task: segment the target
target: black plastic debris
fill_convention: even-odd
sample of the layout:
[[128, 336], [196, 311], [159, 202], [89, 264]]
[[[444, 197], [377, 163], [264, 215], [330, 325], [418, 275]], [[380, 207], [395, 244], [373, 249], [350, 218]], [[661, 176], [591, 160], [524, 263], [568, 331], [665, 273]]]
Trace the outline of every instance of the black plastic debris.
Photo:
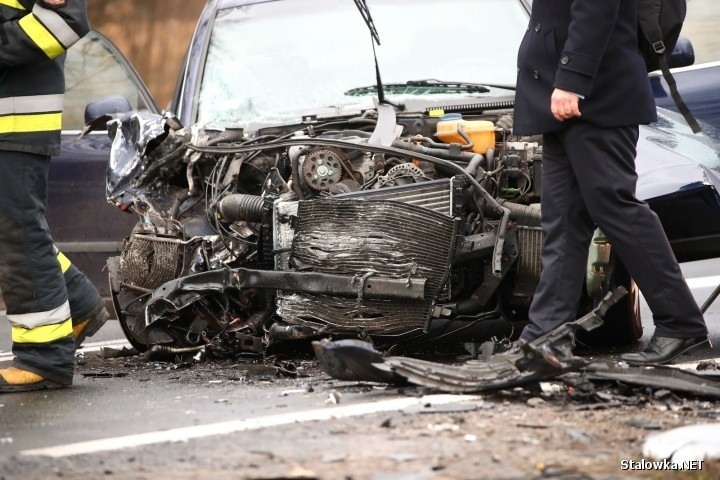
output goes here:
[[675, 392], [683, 392], [703, 396], [720, 397], [720, 379], [715, 376], [697, 374], [680, 368], [659, 365], [651, 367], [633, 367], [625, 366], [615, 367], [600, 363], [592, 363], [585, 368], [590, 380], [608, 380], [669, 390]]
[[129, 348], [124, 346], [120, 349], [109, 347], [101, 347], [99, 353], [100, 358], [106, 359], [136, 356], [140, 354], [138, 350], [134, 348]]
[[[565, 382], [575, 395], [597, 403], [598, 409], [616, 405], [636, 404], [640, 401], [656, 401], [678, 405], [683, 401], [673, 394], [679, 392], [701, 396], [720, 397], [720, 378], [711, 364], [701, 367], [709, 371], [706, 375], [669, 366], [635, 367], [588, 361], [572, 355], [569, 351], [555, 347], [558, 340], [579, 330], [592, 330], [603, 324], [602, 316], [627, 292], [621, 287], [606, 296], [593, 311], [573, 322], [566, 323], [532, 342], [518, 344], [508, 351], [491, 357], [489, 361], [471, 360], [461, 365], [450, 365], [409, 357], [384, 357], [367, 342], [357, 340], [321, 341], [312, 343], [320, 365], [331, 377], [342, 380], [381, 382], [395, 384], [408, 383], [451, 393], [470, 393], [533, 385], [543, 380], [556, 379]], [[644, 400], [631, 393], [629, 397], [601, 392], [597, 385], [613, 381], [620, 390], [629, 386], [648, 387], [656, 392]], [[613, 398], [603, 398], [609, 394]]]
[[81, 375], [86, 378], [106, 378], [119, 377], [123, 377], [127, 376], [127, 373], [121, 372], [117, 372], [99, 371], [101, 372], [96, 372], [82, 373]]
[[272, 365], [275, 369], [278, 376], [291, 377], [297, 377], [299, 373], [297, 367], [294, 363], [290, 362], [276, 362]]
[[263, 377], [269, 379], [275, 378], [277, 372], [274, 366], [263, 364], [240, 364], [235, 368], [243, 375], [249, 377]]
[[407, 383], [406, 378], [391, 371], [376, 367], [384, 361], [380, 353], [375, 350], [370, 343], [359, 340], [349, 339], [334, 341], [325, 339], [311, 343], [320, 366], [324, 371], [334, 378], [341, 380], [378, 382], [383, 383], [402, 384]]
[[375, 381], [392, 383], [409, 382], [413, 384], [454, 393], [466, 393], [509, 388], [537, 383], [541, 380], [557, 377], [567, 372], [579, 370], [588, 363], [579, 357], [566, 356], [567, 351], [555, 349], [556, 342], [580, 330], [592, 330], [602, 325], [605, 312], [627, 293], [622, 286], [607, 295], [594, 310], [577, 320], [562, 325], [532, 342], [521, 344], [507, 352], [492, 356], [489, 362], [470, 361], [460, 366], [450, 365], [407, 357], [382, 357], [369, 343], [356, 340], [326, 341], [313, 343], [320, 364], [326, 372], [335, 378], [347, 380]]
[[697, 371], [709, 371], [716, 372], [720, 374], [720, 367], [715, 359], [712, 359], [699, 362], [696, 368]]
[[657, 422], [652, 421], [643, 419], [631, 419], [623, 422], [623, 424], [637, 428], [647, 430], [662, 430], [663, 425]]

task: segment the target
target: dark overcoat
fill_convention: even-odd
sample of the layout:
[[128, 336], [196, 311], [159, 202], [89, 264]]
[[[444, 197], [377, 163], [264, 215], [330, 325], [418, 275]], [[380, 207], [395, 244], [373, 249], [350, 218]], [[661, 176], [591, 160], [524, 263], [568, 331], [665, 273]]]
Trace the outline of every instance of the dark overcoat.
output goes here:
[[[583, 121], [602, 127], [617, 127], [651, 123], [657, 119], [656, 108], [643, 57], [638, 49], [637, 0], [534, 0], [530, 22], [518, 52], [518, 74], [515, 106], [514, 133], [520, 135], [538, 134], [561, 130], [572, 122]], [[579, 105], [582, 117], [560, 122], [551, 115], [550, 100], [553, 88], [561, 88], [582, 96]]]

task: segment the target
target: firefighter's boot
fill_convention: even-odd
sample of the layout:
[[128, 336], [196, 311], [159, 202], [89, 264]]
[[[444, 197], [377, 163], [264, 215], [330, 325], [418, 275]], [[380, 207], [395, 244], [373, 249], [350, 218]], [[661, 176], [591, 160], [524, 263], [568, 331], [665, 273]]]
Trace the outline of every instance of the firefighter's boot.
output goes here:
[[20, 392], [37, 390], [61, 388], [71, 385], [59, 383], [46, 379], [40, 375], [20, 368], [11, 367], [6, 369], [0, 369], [0, 393]]

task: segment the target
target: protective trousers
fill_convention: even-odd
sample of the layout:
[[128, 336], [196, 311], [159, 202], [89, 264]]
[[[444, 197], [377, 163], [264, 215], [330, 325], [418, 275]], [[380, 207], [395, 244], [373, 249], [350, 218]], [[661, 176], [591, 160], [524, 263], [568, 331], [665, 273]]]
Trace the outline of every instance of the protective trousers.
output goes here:
[[[15, 151], [0, 151], [0, 284], [7, 310], [7, 317], [12, 325], [13, 352], [16, 366], [62, 384], [71, 384], [73, 375], [75, 343], [72, 337], [72, 313], [81, 318], [89, 313], [100, 299], [98, 292], [81, 272], [71, 265], [69, 260], [55, 249], [44, 215], [47, 201], [47, 183], [50, 161], [47, 156]], [[72, 312], [68, 296], [68, 288], [72, 291]]]
[[588, 251], [595, 225], [608, 237], [613, 249], [637, 284], [653, 314], [656, 335], [675, 338], [690, 338], [707, 335], [707, 329], [702, 314], [687, 285], [658, 218], [645, 202], [638, 200], [635, 195], [636, 182], [635, 161], [639, 127], [599, 128], [583, 122], [578, 122], [561, 131], [543, 135], [542, 207], [542, 225], [545, 237], [542, 255], [543, 272], [529, 312], [530, 323], [523, 331], [521, 338], [531, 341], [561, 324], [574, 320], [587, 265]]

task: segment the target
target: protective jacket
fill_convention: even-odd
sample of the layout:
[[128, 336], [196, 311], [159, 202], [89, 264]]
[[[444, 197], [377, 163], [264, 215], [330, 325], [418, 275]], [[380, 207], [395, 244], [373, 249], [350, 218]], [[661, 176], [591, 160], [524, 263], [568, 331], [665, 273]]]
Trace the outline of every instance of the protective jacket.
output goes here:
[[0, 150], [10, 150], [47, 155], [59, 155], [63, 100], [65, 87], [63, 71], [66, 50], [89, 31], [85, 0], [66, 0], [63, 5], [56, 7], [49, 6], [42, 0], [0, 0]]

